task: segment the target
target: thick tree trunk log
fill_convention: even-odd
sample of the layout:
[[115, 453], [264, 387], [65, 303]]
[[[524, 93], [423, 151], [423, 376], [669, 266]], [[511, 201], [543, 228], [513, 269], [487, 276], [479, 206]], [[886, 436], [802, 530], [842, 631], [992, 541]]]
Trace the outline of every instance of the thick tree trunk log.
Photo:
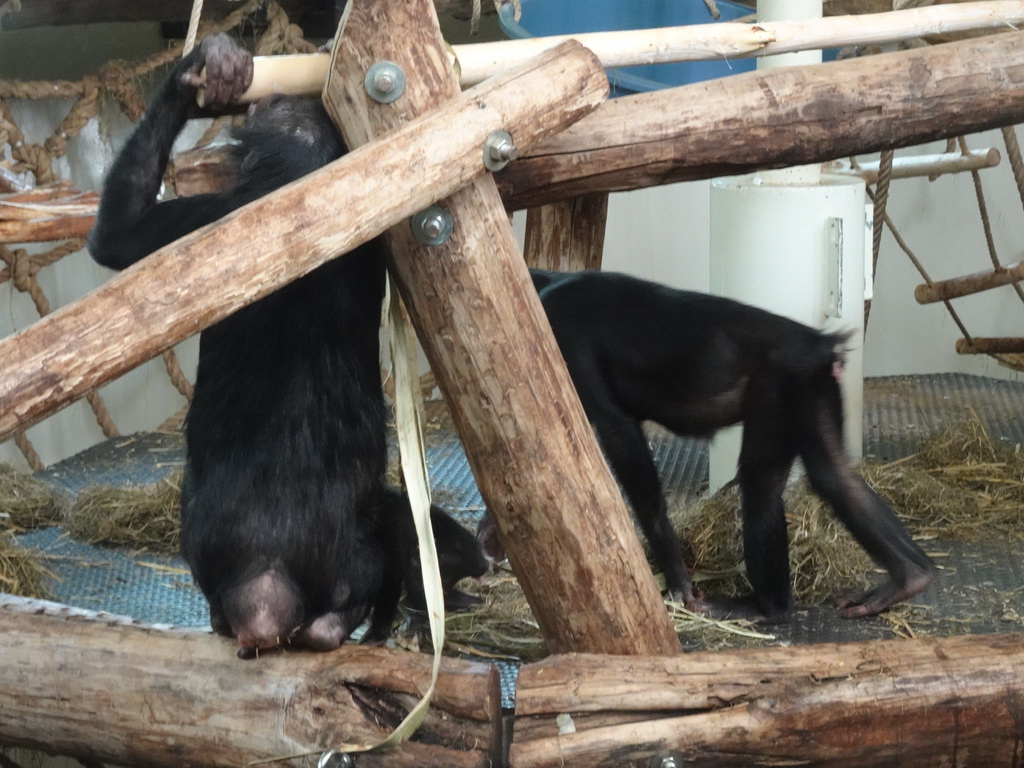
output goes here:
[[[623, 653], [670, 653], [679, 646], [617, 487], [603, 459], [561, 358], [491, 178], [484, 177], [438, 204], [450, 211], [454, 227], [452, 237], [439, 246], [421, 246], [407, 224], [390, 229], [386, 237], [392, 253], [392, 269], [452, 415], [476, 478], [550, 648]], [[334, 46], [333, 72], [324, 93], [325, 105], [354, 147], [397, 128], [406, 120], [459, 94], [457, 86], [429, 0], [350, 0]], [[378, 104], [368, 99], [363, 84], [367, 69], [381, 59], [398, 63], [408, 80], [403, 95], [391, 104]], [[598, 62], [587, 51], [592, 67], [570, 66], [570, 60], [545, 88], [590, 91], [598, 79], [608, 85]]]
[[950, 279], [916, 286], [914, 294], [916, 301], [920, 304], [933, 303], [973, 294], [993, 288], [1018, 282], [1024, 277], [1024, 262], [1018, 262], [1011, 265]]
[[528, 266], [558, 271], [575, 271], [601, 268], [607, 219], [608, 193], [597, 193], [530, 209], [527, 215], [524, 248], [524, 256]]
[[[154, 253], [79, 301], [66, 306], [32, 326], [0, 342], [0, 442], [154, 355], [369, 239], [485, 172], [481, 148], [488, 134], [501, 128], [512, 132], [520, 146], [527, 147], [590, 111], [601, 99], [607, 85], [589, 53], [578, 46], [567, 46], [487, 83], [374, 143]], [[596, 74], [588, 81], [563, 80], [560, 73], [583, 62]]]
[[495, 176], [507, 207], [513, 210], [603, 191], [615, 191], [818, 162], [959, 135], [1024, 122], [1024, 33], [1011, 32], [974, 40], [819, 65], [771, 69], [611, 100], [590, 116], [531, 151]]
[[793, 67], [757, 72], [611, 100], [587, 118], [523, 156], [495, 176], [504, 204], [510, 211], [596, 194], [831, 160], [1024, 122], [1024, 33], [1007, 33], [986, 38], [808, 67]]
[[[654, 758], [674, 756], [678, 765], [750, 766], [811, 765], [832, 768], [859, 768], [872, 765], [985, 767], [1018, 765], [1024, 732], [1024, 634], [839, 644], [684, 655], [664, 658], [555, 657], [521, 668], [517, 689], [516, 721], [510, 758], [512, 768], [576, 766], [649, 766]], [[570, 713], [575, 732], [560, 734], [556, 716]]]
[[[20, 746], [118, 765], [177, 768], [182, 766], [249, 765], [254, 761], [288, 758], [274, 765], [313, 765], [319, 752], [346, 744], [380, 741], [418, 700], [431, 682], [431, 657], [422, 654], [348, 645], [331, 654], [273, 653], [249, 662], [235, 659], [233, 642], [206, 632], [152, 628], [124, 618], [4, 595], [0, 601], [0, 746]], [[496, 668], [488, 665], [445, 659], [430, 713], [413, 740], [391, 751], [360, 756], [359, 766], [487, 767], [500, 753], [500, 694]]]

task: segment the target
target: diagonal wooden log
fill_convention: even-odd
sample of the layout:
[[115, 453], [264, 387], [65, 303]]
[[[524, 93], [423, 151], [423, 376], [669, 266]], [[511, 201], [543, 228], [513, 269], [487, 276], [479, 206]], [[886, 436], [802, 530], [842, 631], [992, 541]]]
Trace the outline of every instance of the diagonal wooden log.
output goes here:
[[603, 191], [615, 191], [818, 162], [976, 132], [1024, 121], [1024, 32], [1013, 32], [984, 38], [812, 66], [771, 69], [611, 100], [586, 119], [542, 144], [495, 176], [507, 208], [513, 210]]
[[[517, 683], [516, 719], [510, 753], [511, 768], [611, 767], [663, 765], [662, 758], [673, 757], [675, 764], [746, 768], [750, 766], [811, 765], [821, 768], [854, 768], [883, 765], [928, 768], [941, 765], [982, 768], [1018, 765], [1024, 736], [1024, 634], [1010, 634], [865, 642], [688, 654], [684, 657], [621, 657], [568, 655], [522, 666]], [[572, 717], [574, 733], [559, 728], [567, 713]]]
[[[385, 235], [392, 254], [392, 269], [463, 442], [472, 469], [550, 649], [624, 653], [677, 652], [677, 641], [617, 487], [597, 446], [558, 351], [492, 179], [484, 176], [441, 203], [455, 220], [452, 238], [434, 248], [419, 244], [409, 226], [394, 227]], [[356, 146], [391, 131], [423, 111], [455, 97], [459, 93], [430, 0], [349, 0], [335, 43], [331, 75], [324, 93], [325, 104], [350, 144]], [[391, 104], [378, 104], [367, 97], [363, 78], [374, 63], [386, 60], [399, 64], [408, 82], [402, 95]], [[596, 59], [591, 72], [564, 70], [546, 87], [582, 87], [594, 77], [605, 78]], [[483, 142], [474, 152], [483, 155]]]
[[[70, 304], [0, 343], [0, 442], [167, 348], [367, 240], [484, 172], [480, 147], [491, 131], [510, 129], [525, 148], [591, 111], [605, 95], [601, 71], [590, 54], [576, 44], [552, 51], [494, 79], [402, 127], [387, 139], [365, 146], [334, 163], [154, 253], [77, 302]], [[590, 70], [591, 78], [561, 79], [564, 70]]]
[[[163, 767], [236, 765], [306, 754], [272, 763], [281, 766], [314, 765], [319, 752], [347, 743], [369, 743], [381, 740], [424, 693], [431, 679], [431, 658], [424, 654], [348, 645], [331, 654], [273, 653], [249, 662], [233, 658], [234, 642], [203, 631], [144, 626], [127, 618], [23, 598], [0, 596], [0, 747], [21, 746], [114, 765]], [[387, 752], [360, 755], [359, 766], [430, 766], [434, 768], [486, 768], [501, 755], [498, 669], [490, 665], [445, 658], [430, 713], [413, 740]]]

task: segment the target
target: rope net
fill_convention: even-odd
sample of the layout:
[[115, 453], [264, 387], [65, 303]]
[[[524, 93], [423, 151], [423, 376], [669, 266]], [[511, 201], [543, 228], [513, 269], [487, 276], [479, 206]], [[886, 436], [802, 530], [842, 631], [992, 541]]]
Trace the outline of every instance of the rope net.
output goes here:
[[[113, 60], [77, 81], [34, 81], [0, 80], [0, 285], [8, 283], [30, 299], [39, 318], [51, 312], [51, 304], [38, 278], [41, 271], [57, 264], [61, 259], [82, 249], [98, 205], [98, 193], [80, 191], [55, 171], [55, 161], [65, 156], [69, 141], [75, 139], [90, 121], [98, 118], [104, 98], [110, 98], [130, 121], [137, 122], [146, 108], [138, 87], [145, 77], [180, 58], [186, 45], [183, 40], [135, 65]], [[317, 50], [275, 1], [250, 0], [222, 20], [200, 22], [197, 35], [201, 38], [218, 31], [245, 30], [255, 34], [255, 55], [307, 53]], [[70, 100], [68, 111], [51, 134], [37, 144], [27, 138], [11, 113], [9, 102], [15, 101]], [[173, 387], [188, 401], [192, 394], [192, 383], [184, 373], [174, 350], [162, 352], [165, 371]], [[99, 391], [93, 390], [84, 397], [105, 437], [121, 434]], [[33, 470], [43, 469], [44, 462], [24, 430], [12, 440]], [[204, 146], [214, 139], [229, 118], [218, 118], [194, 146]], [[159, 424], [159, 431], [180, 427], [187, 405]], [[0, 16], [20, 9], [19, 0], [0, 3]], [[50, 249], [32, 253], [22, 245], [46, 243]], [[173, 179], [173, 159], [166, 178]]]

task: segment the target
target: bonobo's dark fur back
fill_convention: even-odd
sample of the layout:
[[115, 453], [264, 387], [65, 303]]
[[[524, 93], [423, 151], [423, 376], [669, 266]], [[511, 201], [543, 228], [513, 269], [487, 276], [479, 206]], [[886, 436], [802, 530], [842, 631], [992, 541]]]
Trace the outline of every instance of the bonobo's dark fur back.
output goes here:
[[273, 97], [252, 107], [252, 119], [231, 131], [236, 142], [232, 147], [232, 153], [240, 170], [239, 184], [260, 186], [252, 190], [258, 197], [310, 173], [343, 156], [347, 151], [343, 140], [319, 99]]
[[[866, 551], [888, 571], [889, 580], [868, 593], [841, 601], [844, 617], [874, 614], [924, 589], [934, 577], [934, 568], [885, 503], [851, 469], [843, 446], [841, 393], [838, 385], [848, 333], [824, 333], [775, 314], [725, 298], [674, 289], [621, 274], [594, 272], [561, 274], [532, 269], [533, 280], [580, 399], [600, 439], [604, 453], [630, 501], [666, 579], [669, 594], [695, 611], [706, 607], [692, 586], [676, 534], [668, 521], [666, 506], [641, 422], [652, 420], [681, 435], [710, 436], [723, 426], [743, 422], [743, 442], [737, 469], [743, 506], [745, 570], [755, 592], [742, 604], [739, 615], [781, 618], [792, 606], [782, 493], [794, 458], [800, 456], [812, 486], [833, 508]], [[493, 523], [485, 517], [477, 536], [492, 551], [496, 542]]]

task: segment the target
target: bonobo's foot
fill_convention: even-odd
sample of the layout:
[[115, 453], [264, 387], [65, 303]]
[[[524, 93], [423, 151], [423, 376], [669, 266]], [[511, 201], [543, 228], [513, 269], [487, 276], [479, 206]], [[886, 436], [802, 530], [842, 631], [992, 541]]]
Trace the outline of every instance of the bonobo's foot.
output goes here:
[[476, 539], [479, 549], [489, 561], [497, 563], [503, 562], [507, 558], [507, 554], [496, 525], [489, 514], [485, 512], [478, 525], [476, 533]]
[[754, 595], [747, 595], [730, 598], [719, 598], [705, 601], [706, 609], [705, 613], [711, 617], [720, 620], [739, 620], [767, 624], [780, 624], [788, 620], [790, 613], [790, 609], [778, 610], [767, 612], [760, 607]]
[[682, 587], [677, 589], [670, 589], [664, 593], [664, 599], [667, 601], [680, 604], [686, 610], [692, 613], [703, 614], [707, 613], [708, 607], [701, 591], [694, 588], [692, 584], [688, 583]]
[[877, 614], [925, 590], [936, 579], [937, 571], [933, 568], [920, 570], [908, 577], [902, 585], [892, 581], [888, 581], [868, 591], [840, 598], [837, 602], [842, 618], [858, 618]]
[[450, 587], [445, 593], [444, 600], [445, 610], [449, 612], [460, 612], [470, 610], [483, 602], [482, 598], [467, 593], [453, 587]]

